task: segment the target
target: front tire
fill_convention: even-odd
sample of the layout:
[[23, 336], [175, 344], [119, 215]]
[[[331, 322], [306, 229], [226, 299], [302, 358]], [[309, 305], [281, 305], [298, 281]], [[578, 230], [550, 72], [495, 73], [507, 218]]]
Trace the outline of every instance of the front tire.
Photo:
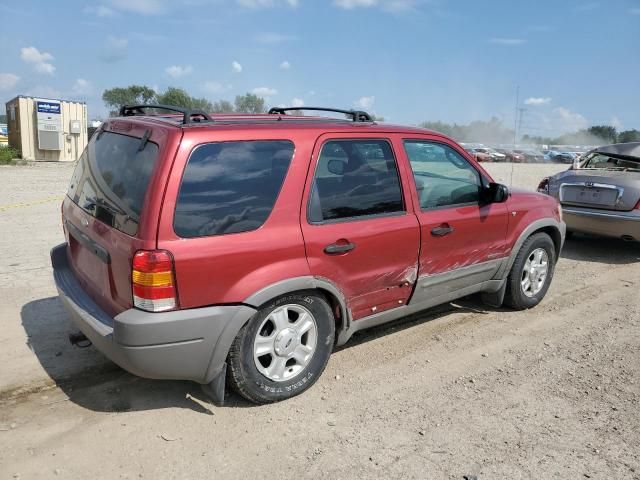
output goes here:
[[556, 261], [556, 253], [553, 241], [546, 233], [537, 233], [528, 238], [524, 243], [517, 255], [507, 279], [507, 283], [505, 299], [505, 304], [516, 310], [522, 310], [534, 307], [544, 298], [552, 280]]
[[335, 323], [331, 309], [325, 298], [316, 292], [298, 292], [280, 297], [263, 306], [247, 323], [240, 331], [232, 344], [228, 357], [228, 380], [232, 387], [241, 395], [254, 403], [263, 404], [288, 399], [301, 393], [312, 386], [324, 370], [331, 354], [335, 338]]

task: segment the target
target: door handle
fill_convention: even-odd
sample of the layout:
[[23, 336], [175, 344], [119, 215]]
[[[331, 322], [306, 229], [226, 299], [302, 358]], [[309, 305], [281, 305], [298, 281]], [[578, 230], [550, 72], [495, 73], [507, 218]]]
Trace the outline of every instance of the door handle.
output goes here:
[[435, 227], [431, 229], [431, 234], [434, 236], [444, 236], [449, 234], [453, 232], [455, 228], [447, 224], [445, 224], [438, 227]]
[[354, 249], [356, 245], [352, 243], [334, 243], [329, 245], [324, 248], [324, 253], [331, 255], [339, 254], [348, 252]]

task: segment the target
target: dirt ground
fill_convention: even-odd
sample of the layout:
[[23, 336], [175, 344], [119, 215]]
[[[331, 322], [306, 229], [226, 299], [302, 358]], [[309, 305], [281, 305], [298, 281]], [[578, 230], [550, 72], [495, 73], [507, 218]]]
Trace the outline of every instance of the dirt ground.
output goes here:
[[[289, 401], [269, 406], [254, 406], [233, 395], [222, 408], [210, 405], [197, 384], [155, 381], [133, 377], [106, 360], [93, 348], [72, 348], [65, 337], [72, 329], [55, 294], [47, 251], [61, 241], [59, 207], [71, 170], [70, 165], [0, 167], [0, 372], [0, 478], [146, 478], [169, 479], [204, 478], [320, 478], [485, 479], [535, 479], [558, 478], [640, 479], [640, 244], [577, 235], [567, 242], [545, 301], [526, 313], [485, 307], [475, 296], [358, 335], [333, 355], [324, 374], [310, 391]], [[534, 189], [539, 179], [566, 166], [490, 164], [487, 169], [501, 182]]]

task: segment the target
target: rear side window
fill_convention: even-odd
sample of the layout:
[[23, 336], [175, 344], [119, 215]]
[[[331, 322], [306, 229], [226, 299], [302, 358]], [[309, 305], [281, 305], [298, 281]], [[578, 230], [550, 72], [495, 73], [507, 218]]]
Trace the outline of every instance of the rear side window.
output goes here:
[[404, 212], [403, 198], [395, 159], [390, 145], [386, 140], [363, 139], [361, 140], [335, 140], [324, 143], [319, 157], [312, 187], [308, 216], [310, 222], [317, 223], [377, 215], [388, 215]]
[[78, 162], [69, 187], [68, 196], [78, 205], [101, 221], [129, 235], [136, 235], [144, 199], [151, 176], [154, 170], [158, 155], [158, 145], [149, 141], [143, 144], [140, 138], [109, 132], [104, 132], [93, 136]]
[[289, 141], [234, 141], [205, 144], [198, 147], [192, 152], [185, 169], [175, 211], [174, 230], [179, 237], [187, 238], [245, 232], [257, 229], [264, 224], [272, 210], [282, 185], [294, 153], [294, 144]]

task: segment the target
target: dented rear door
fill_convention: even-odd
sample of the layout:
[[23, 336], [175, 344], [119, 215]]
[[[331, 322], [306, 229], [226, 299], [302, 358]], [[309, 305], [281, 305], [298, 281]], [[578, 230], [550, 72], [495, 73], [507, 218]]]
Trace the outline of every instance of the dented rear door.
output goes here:
[[403, 189], [391, 141], [383, 135], [360, 135], [356, 138], [351, 134], [332, 134], [320, 136], [316, 144], [306, 189], [301, 220], [307, 258], [311, 272], [315, 276], [329, 280], [343, 292], [354, 320], [406, 304], [413, 289], [417, 273], [419, 242], [419, 229], [417, 219], [408, 206], [410, 202]]

